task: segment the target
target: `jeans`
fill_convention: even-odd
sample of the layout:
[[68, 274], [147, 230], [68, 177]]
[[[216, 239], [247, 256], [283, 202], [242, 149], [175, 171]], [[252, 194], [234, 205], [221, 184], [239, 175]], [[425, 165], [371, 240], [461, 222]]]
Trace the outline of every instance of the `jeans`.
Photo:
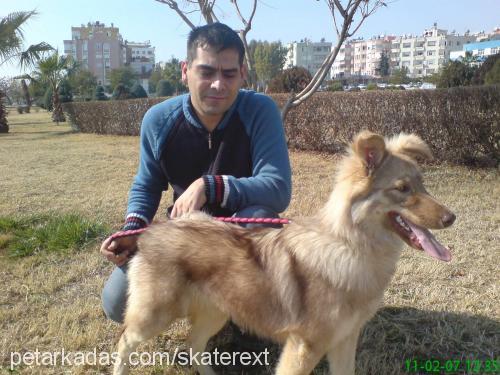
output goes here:
[[[128, 284], [127, 273], [127, 268], [128, 264], [127, 263], [122, 266], [115, 268], [104, 286], [102, 294], [102, 305], [105, 315], [110, 319], [121, 324], [123, 321], [126, 304]], [[262, 206], [250, 206], [234, 214], [233, 217], [260, 218], [277, 218], [279, 217], [277, 213], [266, 207]], [[240, 224], [248, 228], [262, 226], [267, 226], [264, 224]], [[267, 225], [270, 226], [277, 226], [275, 225]]]

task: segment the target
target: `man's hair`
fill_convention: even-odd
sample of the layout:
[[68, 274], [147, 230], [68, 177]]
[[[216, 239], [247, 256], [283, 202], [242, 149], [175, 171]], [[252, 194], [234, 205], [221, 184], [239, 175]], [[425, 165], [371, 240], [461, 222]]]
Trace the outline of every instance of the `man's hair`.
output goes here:
[[187, 60], [190, 65], [197, 55], [197, 48], [213, 48], [218, 53], [227, 49], [233, 49], [237, 51], [239, 56], [239, 64], [242, 65], [245, 53], [244, 45], [237, 33], [225, 24], [219, 23], [218, 22], [198, 27], [192, 30], [189, 35], [187, 45]]

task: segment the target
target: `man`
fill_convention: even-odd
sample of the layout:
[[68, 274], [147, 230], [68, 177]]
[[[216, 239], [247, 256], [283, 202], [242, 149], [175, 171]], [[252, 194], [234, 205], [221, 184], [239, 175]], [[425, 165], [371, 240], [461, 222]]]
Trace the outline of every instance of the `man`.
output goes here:
[[[288, 155], [280, 113], [274, 102], [266, 96], [241, 89], [248, 71], [243, 63], [244, 46], [237, 34], [226, 25], [216, 23], [194, 29], [189, 35], [187, 49], [187, 61], [182, 63], [182, 78], [189, 88], [189, 94], [172, 98], [154, 106], [145, 114], [141, 127], [140, 160], [137, 174], [131, 187], [124, 230], [144, 227], [151, 222], [158, 208], [162, 193], [170, 185], [174, 192], [174, 205], [169, 210], [170, 218], [175, 218], [192, 211], [201, 209], [215, 216], [264, 217], [275, 217], [288, 206], [291, 194], [291, 175]], [[133, 236], [120, 238], [113, 241], [104, 240], [100, 252], [117, 266], [104, 287], [102, 298], [103, 308], [108, 318], [118, 322], [122, 321], [126, 302], [127, 280], [127, 262], [136, 249], [137, 238]]]

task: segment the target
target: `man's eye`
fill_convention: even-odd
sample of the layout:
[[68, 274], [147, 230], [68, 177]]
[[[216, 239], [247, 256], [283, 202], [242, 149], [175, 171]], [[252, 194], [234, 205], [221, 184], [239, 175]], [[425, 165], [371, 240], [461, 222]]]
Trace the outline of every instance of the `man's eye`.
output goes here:
[[236, 77], [236, 73], [224, 73], [224, 77], [230, 79], [231, 79]]
[[209, 78], [213, 76], [213, 72], [207, 71], [202, 71], [201, 73], [201, 77], [204, 78]]

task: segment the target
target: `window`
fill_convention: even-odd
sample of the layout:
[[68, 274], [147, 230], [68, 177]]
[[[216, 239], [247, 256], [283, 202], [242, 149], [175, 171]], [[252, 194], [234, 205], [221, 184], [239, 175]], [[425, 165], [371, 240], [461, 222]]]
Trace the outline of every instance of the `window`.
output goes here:
[[402, 55], [402, 57], [410, 57], [411, 56], [411, 52], [403, 52]]
[[484, 49], [480, 49], [480, 51], [479, 49], [477, 55], [479, 56], [483, 56], [484, 54]]
[[403, 67], [406, 67], [410, 66], [410, 61], [403, 61], [402, 64]]
[[427, 51], [427, 56], [434, 56], [435, 55], [435, 51]]
[[428, 41], [427, 44], [429, 46], [436, 46], [436, 41]]
[[400, 48], [400, 44], [398, 43], [394, 43], [396, 44], [392, 44], [392, 48], [395, 49], [399, 49]]
[[498, 47], [493, 48], [491, 50], [491, 54], [496, 54], [500, 52], [500, 51]]
[[403, 43], [403, 48], [410, 48], [411, 47], [411, 43]]

